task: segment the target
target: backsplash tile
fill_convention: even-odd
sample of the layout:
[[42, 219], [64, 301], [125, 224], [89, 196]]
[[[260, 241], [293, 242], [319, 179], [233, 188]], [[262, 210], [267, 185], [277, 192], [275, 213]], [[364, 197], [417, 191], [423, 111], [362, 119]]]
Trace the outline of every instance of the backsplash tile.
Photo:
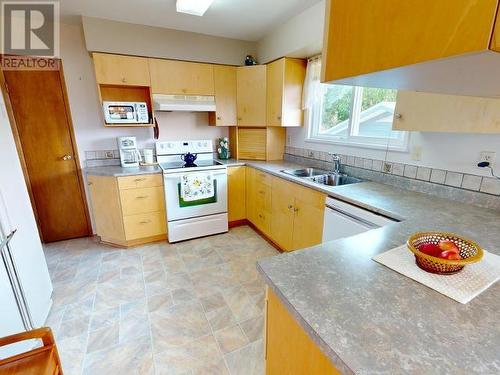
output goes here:
[[[383, 160], [364, 158], [340, 154], [342, 166], [346, 172], [356, 177], [390, 185], [409, 190], [416, 191], [454, 200], [477, 205], [483, 207], [500, 210], [500, 180], [492, 178], [444, 170], [399, 163], [387, 162]], [[333, 167], [330, 155], [324, 160], [324, 153], [320, 152], [317, 158], [304, 156], [310, 154], [305, 149], [289, 147], [284, 159], [309, 166], [329, 170]]]

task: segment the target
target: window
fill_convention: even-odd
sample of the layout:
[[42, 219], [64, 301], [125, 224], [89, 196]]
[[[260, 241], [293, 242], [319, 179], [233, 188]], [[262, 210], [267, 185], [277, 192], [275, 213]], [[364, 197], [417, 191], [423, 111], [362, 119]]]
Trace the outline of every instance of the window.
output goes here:
[[339, 85], [323, 84], [319, 83], [319, 75], [315, 75], [313, 80], [309, 71], [306, 79], [305, 98], [304, 102], [309, 126], [309, 140], [314, 141], [335, 143], [375, 148], [388, 148], [392, 150], [407, 151], [408, 137], [407, 132], [393, 131], [392, 126], [396, 102], [397, 90], [387, 89], [358, 87]]

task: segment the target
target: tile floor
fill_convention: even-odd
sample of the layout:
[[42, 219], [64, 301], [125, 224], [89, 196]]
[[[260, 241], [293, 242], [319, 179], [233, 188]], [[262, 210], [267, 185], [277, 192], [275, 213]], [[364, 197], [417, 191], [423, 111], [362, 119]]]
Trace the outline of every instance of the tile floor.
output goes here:
[[263, 323], [264, 287], [255, 268], [255, 262], [260, 258], [276, 255], [277, 251], [250, 228], [245, 226], [231, 229], [229, 233], [172, 245], [163, 243], [122, 250], [98, 244], [94, 239], [71, 240], [45, 246], [45, 252], [54, 286], [54, 302], [47, 325], [51, 326], [56, 336], [65, 374], [99, 375], [104, 374], [189, 374], [240, 375], [263, 374]]

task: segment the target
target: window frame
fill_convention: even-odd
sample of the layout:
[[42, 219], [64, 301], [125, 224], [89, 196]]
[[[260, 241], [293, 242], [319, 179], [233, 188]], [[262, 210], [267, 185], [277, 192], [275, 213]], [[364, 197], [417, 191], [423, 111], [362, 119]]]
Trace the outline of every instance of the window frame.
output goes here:
[[359, 129], [362, 100], [364, 87], [352, 86], [353, 93], [350, 108], [350, 115], [348, 120], [347, 129], [348, 133], [347, 137], [325, 135], [319, 134], [319, 128], [322, 122], [323, 104], [324, 98], [328, 84], [321, 84], [320, 98], [315, 98], [312, 108], [306, 110], [307, 137], [305, 142], [329, 144], [334, 144], [364, 148], [379, 149], [403, 152], [408, 152], [409, 148], [409, 132], [405, 131], [399, 131], [400, 135], [396, 138], [376, 137], [370, 137], [354, 135]]

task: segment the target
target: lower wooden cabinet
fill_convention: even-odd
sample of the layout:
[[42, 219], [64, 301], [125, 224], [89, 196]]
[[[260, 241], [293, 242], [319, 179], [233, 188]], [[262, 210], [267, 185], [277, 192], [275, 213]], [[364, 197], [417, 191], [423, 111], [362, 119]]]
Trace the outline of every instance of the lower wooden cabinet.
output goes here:
[[89, 176], [88, 179], [97, 234], [103, 242], [124, 247], [132, 246], [165, 239], [167, 233], [162, 175], [141, 175], [139, 176], [113, 177], [103, 176]]
[[326, 195], [316, 191], [274, 176], [256, 169], [248, 167], [246, 171], [246, 193], [247, 219], [281, 248], [286, 251], [291, 251], [320, 244], [322, 237], [324, 208]]
[[266, 316], [265, 345], [266, 375], [280, 375], [284, 374], [305, 375], [336, 375], [340, 373], [325, 354], [321, 350], [312, 340], [288, 311], [271, 289], [267, 288], [266, 299]]
[[247, 214], [246, 211], [246, 166], [235, 166], [233, 167], [228, 167], [228, 221], [233, 222], [246, 219]]

